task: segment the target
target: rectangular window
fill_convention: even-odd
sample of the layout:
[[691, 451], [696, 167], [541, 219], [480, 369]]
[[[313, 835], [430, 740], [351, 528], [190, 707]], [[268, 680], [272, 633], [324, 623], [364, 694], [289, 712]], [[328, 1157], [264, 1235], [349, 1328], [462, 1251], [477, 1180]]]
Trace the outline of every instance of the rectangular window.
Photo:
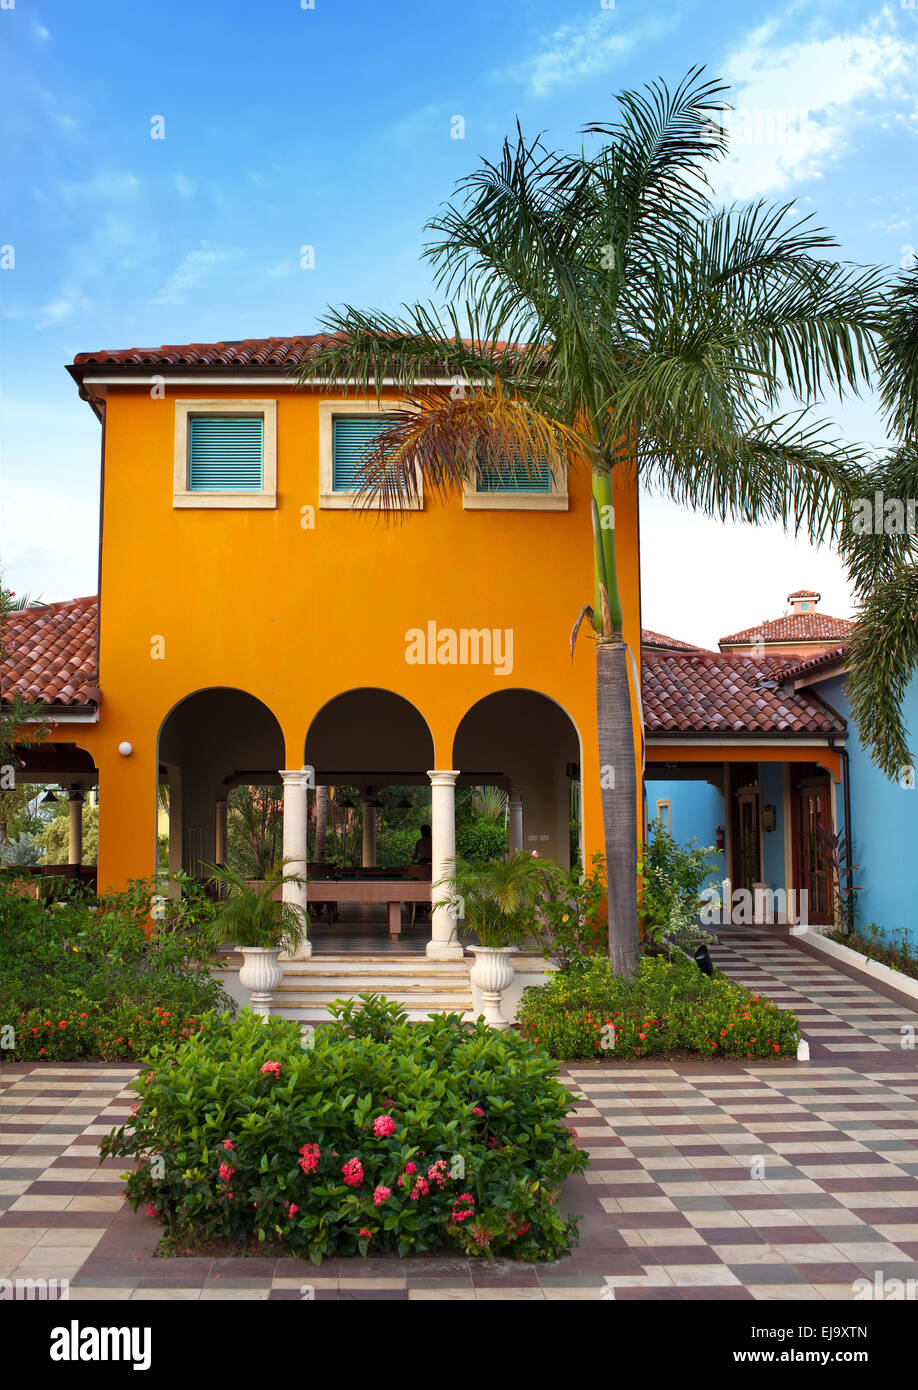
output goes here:
[[277, 504], [277, 402], [273, 399], [244, 399], [176, 399], [173, 480], [173, 504], [174, 508], [211, 509], [275, 509]]
[[656, 804], [656, 815], [655, 819], [662, 822], [663, 829], [667, 834], [672, 835], [672, 821], [671, 802], [668, 798], [667, 800], [658, 800]]
[[547, 463], [526, 465], [519, 457], [492, 467], [482, 468], [479, 473], [477, 489], [479, 493], [550, 493], [552, 488], [551, 473]]
[[374, 446], [378, 436], [391, 426], [395, 417], [383, 415], [361, 415], [357, 416], [336, 416], [333, 421], [332, 460], [332, 484], [334, 492], [356, 492], [359, 487], [358, 479], [362, 466]]
[[189, 436], [188, 490], [194, 492], [260, 492], [263, 487], [263, 464], [264, 422], [262, 418], [233, 417], [221, 418], [208, 416], [189, 419]]

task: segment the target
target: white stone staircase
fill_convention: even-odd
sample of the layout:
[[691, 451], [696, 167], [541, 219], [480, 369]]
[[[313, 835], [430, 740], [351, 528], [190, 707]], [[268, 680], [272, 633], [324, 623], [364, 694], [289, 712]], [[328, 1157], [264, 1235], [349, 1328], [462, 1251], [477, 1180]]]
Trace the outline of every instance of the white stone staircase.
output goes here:
[[[456, 1012], [472, 1017], [473, 1001], [469, 973], [473, 960], [469, 957], [456, 961], [433, 961], [418, 953], [359, 954], [321, 952], [307, 960], [282, 962], [285, 976], [273, 995], [271, 1010], [273, 1015], [303, 1022], [329, 1022], [328, 1005], [337, 999], [352, 998], [368, 993], [380, 994], [402, 1005], [412, 1019], [427, 1018], [431, 1013]], [[228, 991], [235, 996], [241, 955], [234, 953], [225, 957], [225, 968], [219, 972]], [[239, 1002], [247, 996], [243, 989]]]

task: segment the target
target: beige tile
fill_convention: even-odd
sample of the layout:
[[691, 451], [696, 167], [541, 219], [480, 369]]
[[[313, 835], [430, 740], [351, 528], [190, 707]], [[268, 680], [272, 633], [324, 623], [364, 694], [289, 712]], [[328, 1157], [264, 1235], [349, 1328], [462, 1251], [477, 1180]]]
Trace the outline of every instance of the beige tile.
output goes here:
[[398, 1289], [404, 1289], [406, 1285], [406, 1276], [397, 1277], [362, 1277], [340, 1276], [339, 1287], [343, 1289], [385, 1289], [389, 1288]]
[[224, 1289], [204, 1288], [200, 1294], [200, 1301], [267, 1301], [269, 1290], [265, 1289], [242, 1289], [230, 1288]]
[[84, 1246], [93, 1248], [106, 1232], [107, 1227], [52, 1227], [37, 1241], [35, 1249], [40, 1250], [48, 1245], [57, 1246]]
[[469, 1287], [445, 1287], [441, 1289], [409, 1289], [407, 1296], [409, 1301], [476, 1301], [476, 1289]]
[[502, 1301], [506, 1299], [517, 1301], [544, 1301], [545, 1296], [542, 1287], [519, 1287], [515, 1288], [511, 1286], [498, 1288], [476, 1288], [476, 1301]]
[[713, 1286], [720, 1287], [740, 1285], [740, 1281], [726, 1266], [710, 1265], [664, 1265], [664, 1269], [677, 1287], [686, 1287]]
[[10, 1205], [9, 1210], [14, 1211], [43, 1210], [48, 1211], [64, 1211], [73, 1199], [66, 1195], [49, 1195], [32, 1196], [28, 1195], [18, 1197], [16, 1201]]
[[125, 1199], [118, 1195], [102, 1196], [85, 1195], [72, 1198], [67, 1201], [66, 1210], [72, 1211], [117, 1212], [124, 1204]]
[[134, 1290], [130, 1287], [119, 1288], [107, 1286], [82, 1286], [71, 1287], [69, 1291], [69, 1301], [127, 1301]]
[[760, 1301], [823, 1301], [824, 1295], [819, 1293], [815, 1286], [809, 1285], [777, 1284], [773, 1285], [753, 1285], [747, 1286], [753, 1298]]
[[200, 1301], [203, 1292], [198, 1288], [147, 1288], [135, 1290], [129, 1294], [129, 1301]]

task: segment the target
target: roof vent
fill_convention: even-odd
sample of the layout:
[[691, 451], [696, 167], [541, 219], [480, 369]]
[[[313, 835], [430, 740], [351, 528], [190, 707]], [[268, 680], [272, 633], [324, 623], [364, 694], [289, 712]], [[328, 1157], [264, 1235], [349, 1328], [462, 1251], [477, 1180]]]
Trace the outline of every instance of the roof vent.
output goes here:
[[787, 600], [791, 605], [792, 614], [814, 612], [822, 596], [816, 591], [799, 590], [791, 593], [787, 596]]

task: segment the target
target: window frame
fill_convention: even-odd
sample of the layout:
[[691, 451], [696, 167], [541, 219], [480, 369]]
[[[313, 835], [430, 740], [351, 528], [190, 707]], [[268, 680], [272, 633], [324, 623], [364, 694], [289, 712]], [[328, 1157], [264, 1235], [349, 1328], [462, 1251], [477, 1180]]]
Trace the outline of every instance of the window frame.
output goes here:
[[466, 482], [463, 489], [463, 506], [465, 510], [511, 510], [528, 511], [532, 510], [561, 511], [569, 510], [567, 467], [566, 461], [561, 467], [551, 469], [551, 486], [549, 491], [518, 489], [511, 491], [480, 491], [472, 482]]
[[[382, 416], [398, 411], [411, 409], [410, 403], [402, 400], [386, 400], [346, 397], [323, 399], [319, 404], [319, 508], [355, 511], [382, 509], [381, 498], [369, 500], [358, 492], [337, 490], [333, 486], [334, 441], [334, 421], [336, 417], [365, 415]], [[397, 510], [415, 511], [424, 510], [423, 479], [417, 470], [417, 496], [403, 499]]]
[[[175, 399], [173, 507], [178, 509], [221, 508], [244, 509], [275, 509], [277, 505], [276, 468], [277, 455], [276, 440], [277, 401], [262, 399], [245, 400]], [[190, 452], [190, 423], [193, 418], [219, 418], [233, 415], [262, 418], [263, 424], [262, 485], [260, 490], [233, 491], [229, 490], [191, 490], [189, 486]]]

